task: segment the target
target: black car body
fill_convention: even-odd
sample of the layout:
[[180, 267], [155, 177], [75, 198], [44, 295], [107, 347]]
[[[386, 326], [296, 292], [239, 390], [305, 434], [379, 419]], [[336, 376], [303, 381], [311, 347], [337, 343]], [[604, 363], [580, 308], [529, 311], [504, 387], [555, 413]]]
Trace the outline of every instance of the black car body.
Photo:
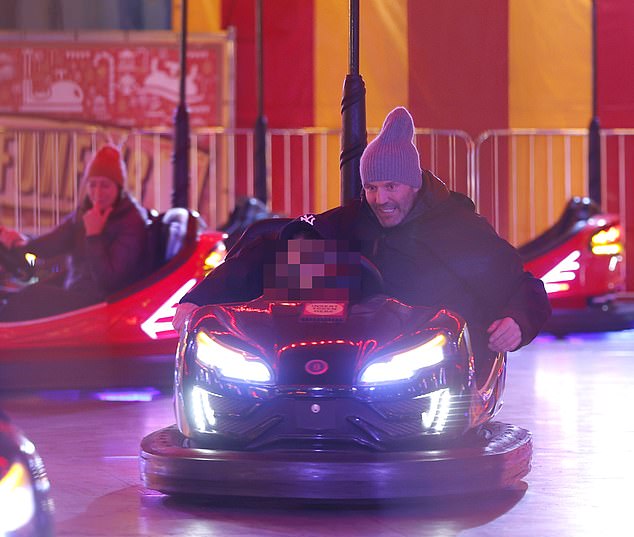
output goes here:
[[176, 379], [176, 413], [179, 430], [196, 445], [248, 449], [303, 446], [310, 448], [334, 445], [381, 450], [418, 449], [436, 440], [457, 438], [491, 419], [500, 408], [505, 377], [506, 357], [500, 354], [486, 364], [490, 369], [482, 386], [477, 386], [476, 361], [470, 344], [468, 328], [462, 318], [446, 310], [412, 307], [382, 295], [359, 303], [316, 301], [271, 301], [265, 296], [249, 303], [206, 306], [195, 314], [178, 348]]
[[[171, 494], [188, 494], [325, 499], [369, 499], [454, 494], [512, 486], [529, 471], [532, 447], [529, 431], [492, 420], [501, 407], [506, 373], [506, 354], [474, 352], [465, 320], [450, 310], [410, 306], [383, 294], [350, 291], [377, 288], [371, 285], [347, 285], [370, 274], [375, 283], [381, 278], [361, 257], [357, 280], [353, 263], [341, 270], [328, 264], [334, 259], [328, 248], [309, 248], [310, 267], [281, 268], [283, 286], [265, 287], [263, 295], [251, 301], [201, 306], [186, 322], [177, 348], [174, 403], [177, 424], [146, 435], [141, 444], [141, 474], [145, 486]], [[293, 281], [293, 274], [310, 277]]]

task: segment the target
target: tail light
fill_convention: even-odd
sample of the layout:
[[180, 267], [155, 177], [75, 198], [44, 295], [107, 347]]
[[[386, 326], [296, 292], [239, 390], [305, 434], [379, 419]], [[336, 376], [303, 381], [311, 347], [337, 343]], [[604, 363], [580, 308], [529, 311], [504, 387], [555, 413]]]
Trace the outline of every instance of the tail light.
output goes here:
[[204, 262], [204, 271], [205, 275], [209, 273], [223, 262], [226, 254], [226, 247], [224, 241], [219, 241], [215, 246], [213, 250], [209, 253]]
[[605, 229], [603, 229], [594, 234], [591, 239], [591, 250], [594, 255], [619, 255], [623, 250], [623, 246], [620, 241], [621, 233], [620, 226], [616, 225]]

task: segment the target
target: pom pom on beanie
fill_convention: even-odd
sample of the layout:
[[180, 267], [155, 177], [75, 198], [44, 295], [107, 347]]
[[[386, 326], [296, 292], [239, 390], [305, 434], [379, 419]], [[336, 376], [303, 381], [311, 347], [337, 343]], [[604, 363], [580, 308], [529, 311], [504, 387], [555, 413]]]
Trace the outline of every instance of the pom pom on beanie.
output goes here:
[[364, 186], [370, 183], [380, 181], [391, 181], [401, 183], [416, 188], [420, 188], [422, 184], [422, 172], [420, 164], [420, 156], [414, 142], [414, 124], [410, 113], [403, 107], [396, 107], [386, 117], [379, 135], [367, 146], [360, 159], [360, 169], [361, 181]]

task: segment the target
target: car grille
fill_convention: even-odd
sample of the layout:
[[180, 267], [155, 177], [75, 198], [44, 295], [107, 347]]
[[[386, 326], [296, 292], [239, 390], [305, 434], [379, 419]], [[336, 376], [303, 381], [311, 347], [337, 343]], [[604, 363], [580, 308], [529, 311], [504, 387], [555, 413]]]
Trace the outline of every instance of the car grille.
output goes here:
[[337, 386], [354, 384], [355, 364], [357, 353], [357, 347], [349, 341], [342, 342], [312, 342], [283, 349], [278, 353], [278, 365], [277, 378], [279, 386]]
[[[407, 441], [438, 435], [439, 431], [432, 427], [426, 428], [422, 425], [421, 414], [430, 412], [430, 399], [426, 397], [390, 401], [366, 402], [354, 396], [340, 397], [302, 397], [281, 395], [264, 402], [255, 403], [241, 398], [221, 396], [210, 394], [210, 403], [214, 410], [216, 419], [215, 431], [240, 442], [249, 447], [258, 447], [285, 439], [295, 438], [305, 440], [310, 438], [322, 440], [328, 438], [339, 441], [344, 440], [381, 449]], [[468, 425], [471, 396], [452, 395], [442, 433], [452, 435], [461, 434]], [[321, 411], [316, 413], [311, 410], [317, 404]]]

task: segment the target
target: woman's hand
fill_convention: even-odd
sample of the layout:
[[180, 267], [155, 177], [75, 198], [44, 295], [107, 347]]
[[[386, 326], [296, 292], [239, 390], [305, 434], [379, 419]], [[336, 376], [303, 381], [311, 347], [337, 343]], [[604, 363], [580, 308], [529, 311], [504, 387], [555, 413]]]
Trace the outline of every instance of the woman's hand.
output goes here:
[[97, 207], [92, 207], [83, 214], [83, 221], [87, 237], [101, 234], [105, 226], [108, 216], [114, 210], [110, 207], [102, 211]]

